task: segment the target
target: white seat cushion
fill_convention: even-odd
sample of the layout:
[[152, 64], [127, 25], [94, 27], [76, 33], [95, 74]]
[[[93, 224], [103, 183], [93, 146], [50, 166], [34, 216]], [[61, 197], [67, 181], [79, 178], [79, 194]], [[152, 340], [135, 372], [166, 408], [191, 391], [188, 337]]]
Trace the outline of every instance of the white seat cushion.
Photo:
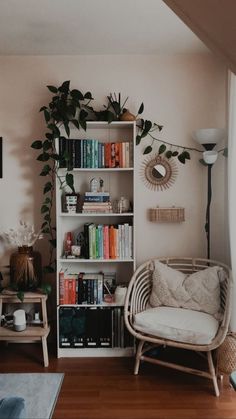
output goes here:
[[180, 308], [166, 307], [156, 307], [154, 308], [150, 308], [135, 315], [134, 322], [134, 326], [137, 331], [143, 332], [154, 336], [184, 343], [197, 344], [205, 345], [211, 343], [217, 332], [219, 325], [218, 321], [211, 315], [202, 312]]

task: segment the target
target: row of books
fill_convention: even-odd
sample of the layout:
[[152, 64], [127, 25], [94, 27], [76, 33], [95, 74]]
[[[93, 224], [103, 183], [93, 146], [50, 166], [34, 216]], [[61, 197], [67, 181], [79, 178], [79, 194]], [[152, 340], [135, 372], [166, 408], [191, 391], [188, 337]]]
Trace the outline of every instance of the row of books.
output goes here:
[[68, 167], [69, 169], [78, 168], [113, 168], [117, 167], [122, 168], [128, 168], [133, 166], [132, 158], [132, 145], [127, 141], [121, 142], [103, 143], [93, 139], [67, 139], [62, 136], [59, 140], [59, 155], [61, 156], [60, 167]]
[[59, 347], [62, 348], [99, 348], [118, 348], [133, 347], [133, 339], [125, 327], [124, 322], [124, 313], [122, 308], [118, 307], [60, 307], [59, 312]]
[[101, 224], [97, 225], [93, 223], [85, 223], [84, 226], [84, 257], [87, 259], [127, 259], [132, 258], [133, 232], [133, 227], [127, 223], [115, 225], [103, 225]]
[[104, 294], [111, 294], [114, 292], [116, 284], [116, 274], [112, 272], [110, 273], [87, 273], [81, 272], [78, 274], [70, 274], [66, 272], [61, 271], [59, 274], [59, 305], [74, 304], [91, 304], [98, 305], [103, 303], [104, 298]]

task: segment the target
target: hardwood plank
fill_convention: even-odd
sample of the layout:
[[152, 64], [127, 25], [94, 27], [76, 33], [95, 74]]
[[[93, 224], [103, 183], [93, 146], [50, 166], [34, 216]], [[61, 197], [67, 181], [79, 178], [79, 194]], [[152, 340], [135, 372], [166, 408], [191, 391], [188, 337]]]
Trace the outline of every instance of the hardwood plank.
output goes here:
[[[64, 372], [65, 376], [56, 407], [54, 413], [53, 419], [113, 419], [231, 419], [236, 419], [236, 393], [229, 384], [228, 377], [225, 375], [221, 388], [221, 394], [219, 398], [214, 397], [212, 384], [210, 380], [161, 367], [160, 366], [142, 363], [138, 377], [133, 375], [134, 360], [130, 358], [74, 358], [56, 359], [54, 350], [50, 348], [48, 369], [42, 366], [41, 344], [10, 344], [6, 346], [0, 342], [0, 372]], [[189, 357], [195, 368], [200, 358], [178, 351], [176, 359]]]

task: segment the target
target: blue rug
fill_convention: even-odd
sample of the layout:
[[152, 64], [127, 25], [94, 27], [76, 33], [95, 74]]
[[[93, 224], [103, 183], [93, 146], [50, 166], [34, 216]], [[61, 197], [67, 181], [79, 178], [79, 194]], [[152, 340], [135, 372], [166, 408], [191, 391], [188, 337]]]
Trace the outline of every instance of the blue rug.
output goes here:
[[0, 399], [11, 396], [22, 397], [25, 401], [26, 414], [24, 419], [50, 419], [52, 416], [60, 390], [63, 380], [64, 374], [60, 373], [9, 373], [5, 374], [0, 374]]

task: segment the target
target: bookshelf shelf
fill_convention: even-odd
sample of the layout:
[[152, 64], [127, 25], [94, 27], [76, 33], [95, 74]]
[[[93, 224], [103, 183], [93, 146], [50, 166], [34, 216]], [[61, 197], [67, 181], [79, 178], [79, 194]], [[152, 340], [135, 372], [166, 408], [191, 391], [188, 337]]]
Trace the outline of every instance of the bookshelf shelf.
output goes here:
[[92, 259], [76, 258], [78, 259], [70, 258], [60, 258], [59, 261], [61, 263], [127, 263], [125, 262], [133, 263], [134, 261], [134, 259]]
[[[59, 152], [64, 146], [68, 151], [74, 167], [70, 172], [74, 177], [75, 190], [80, 196], [79, 209], [98, 211], [93, 213], [83, 212], [62, 212], [70, 207], [69, 199], [63, 196], [58, 181], [56, 189], [57, 254], [57, 320], [58, 326], [57, 351], [58, 357], [102, 357], [131, 356], [134, 352], [132, 339], [124, 325], [124, 309], [122, 305], [115, 302], [107, 303], [103, 301], [103, 293], [115, 289], [115, 285], [128, 283], [135, 269], [135, 192], [134, 188], [135, 166], [135, 158], [134, 147], [136, 136], [136, 123], [116, 121], [109, 124], [101, 121], [96, 122], [88, 121], [86, 131], [73, 129], [72, 139], [65, 140], [73, 143], [58, 144]], [[113, 202], [119, 201], [123, 196], [131, 205], [131, 212], [113, 213], [98, 212], [102, 209], [111, 210]], [[72, 238], [72, 245], [78, 245], [82, 242], [82, 250], [81, 257], [73, 258], [66, 258], [61, 255], [71, 254], [65, 244], [69, 233]], [[95, 177], [98, 185], [103, 179], [103, 189], [94, 189], [90, 186]], [[69, 322], [70, 318], [76, 331], [73, 336], [67, 329]], [[85, 329], [83, 336], [79, 334], [78, 329], [83, 324]], [[59, 175], [63, 177], [66, 173], [66, 168], [60, 168]], [[110, 281], [111, 288], [106, 288]]]
[[59, 216], [62, 217], [100, 217], [131, 217], [135, 214], [132, 212], [128, 212], [124, 213], [60, 213]]

